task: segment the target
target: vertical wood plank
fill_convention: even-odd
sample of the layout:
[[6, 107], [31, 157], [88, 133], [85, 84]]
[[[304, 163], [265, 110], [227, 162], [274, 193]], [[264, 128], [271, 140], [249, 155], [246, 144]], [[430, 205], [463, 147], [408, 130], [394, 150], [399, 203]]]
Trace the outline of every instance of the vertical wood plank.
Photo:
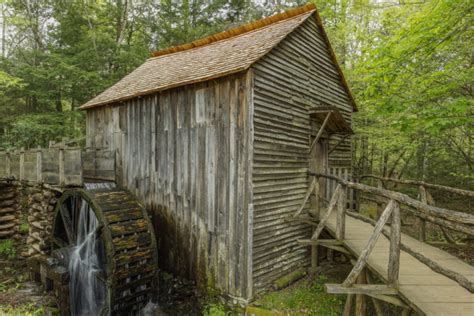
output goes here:
[[59, 184], [63, 185], [65, 182], [65, 162], [64, 147], [60, 146], [58, 150], [59, 152]]
[[401, 234], [401, 226], [400, 209], [399, 204], [395, 202], [393, 206], [392, 213], [392, 218], [391, 227], [389, 259], [388, 274], [388, 281], [390, 285], [394, 287], [398, 287], [399, 279], [400, 250]]
[[339, 240], [344, 240], [345, 236], [345, 224], [346, 202], [346, 196], [347, 188], [343, 186], [339, 192], [339, 196], [337, 208], [337, 219], [336, 234], [336, 238]]
[[20, 151], [19, 162], [19, 180], [22, 181], [25, 179], [25, 152], [23, 147]]
[[42, 172], [42, 151], [41, 147], [38, 147], [36, 154], [36, 169], [37, 173], [36, 177], [38, 182], [40, 183], [43, 181]]

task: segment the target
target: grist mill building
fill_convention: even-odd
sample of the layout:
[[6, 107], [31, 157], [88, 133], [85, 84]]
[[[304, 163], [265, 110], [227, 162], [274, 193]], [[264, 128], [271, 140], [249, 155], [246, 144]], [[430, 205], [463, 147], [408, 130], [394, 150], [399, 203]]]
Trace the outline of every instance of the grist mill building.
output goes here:
[[[350, 175], [351, 151], [349, 137], [351, 130], [351, 116], [356, 106], [314, 6], [307, 5], [186, 44], [156, 52], [143, 64], [114, 85], [82, 106], [87, 116], [87, 147], [106, 148], [116, 152], [116, 182], [139, 196], [152, 218], [158, 242], [160, 268], [197, 281], [201, 285], [209, 285], [230, 296], [247, 299], [268, 288], [275, 280], [309, 264], [308, 247], [297, 245], [297, 239], [309, 238], [311, 227], [307, 224], [288, 221], [287, 217], [299, 207], [308, 188], [308, 170], [318, 170], [344, 176]], [[329, 194], [332, 188], [328, 182], [321, 190]]]

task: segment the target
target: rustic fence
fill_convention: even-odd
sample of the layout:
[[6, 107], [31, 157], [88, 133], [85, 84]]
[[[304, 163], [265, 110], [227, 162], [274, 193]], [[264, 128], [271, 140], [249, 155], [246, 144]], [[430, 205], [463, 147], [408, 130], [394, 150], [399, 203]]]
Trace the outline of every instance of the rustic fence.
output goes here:
[[[434, 206], [436, 205], [435, 200], [429, 190], [434, 190], [451, 193], [456, 195], [470, 198], [474, 198], [474, 192], [472, 191], [456, 188], [435, 184], [428, 183], [424, 181], [389, 178], [372, 175], [363, 175], [359, 178], [362, 180], [368, 178], [377, 180], [377, 187], [382, 188], [386, 188], [388, 183], [400, 184], [405, 185], [414, 186], [418, 188], [418, 198], [424, 203]], [[418, 234], [418, 239], [422, 241], [426, 241], [426, 220], [420, 217], [416, 217], [416, 221], [414, 222], [416, 230]], [[451, 232], [442, 225], [437, 225], [448, 243], [457, 243]], [[380, 210], [383, 202], [379, 200], [375, 200]]]
[[[308, 222], [308, 218], [301, 216], [304, 208], [311, 194], [315, 194], [318, 205], [321, 200], [319, 186], [319, 178], [330, 179], [338, 183], [330, 200], [326, 211], [320, 219], [314, 232], [309, 240], [299, 240], [300, 244], [312, 245], [312, 265], [317, 264], [317, 246], [321, 246], [339, 251], [343, 253], [349, 253], [344, 247], [345, 231], [345, 217], [348, 215], [370, 223], [374, 226], [374, 230], [366, 246], [360, 254], [351, 272], [340, 286], [333, 286], [328, 290], [334, 293], [354, 293], [353, 285], [366, 264], [369, 256], [381, 234], [383, 234], [390, 240], [389, 261], [387, 269], [387, 276], [389, 287], [382, 289], [378, 287], [373, 289], [379, 292], [391, 292], [398, 284], [400, 250], [406, 251], [435, 271], [451, 278], [470, 291], [474, 293], [474, 283], [462, 275], [445, 268], [415, 250], [401, 243], [401, 230], [400, 205], [404, 205], [408, 211], [418, 218], [439, 225], [445, 229], [449, 229], [469, 235], [474, 237], [474, 215], [437, 207], [428, 203], [424, 200], [420, 201], [398, 192], [394, 192], [386, 189], [353, 182], [331, 175], [310, 172], [311, 183], [301, 206], [293, 215], [293, 219], [299, 219]], [[380, 197], [388, 201], [383, 211], [377, 221], [373, 220], [347, 209], [347, 193], [348, 188]], [[336, 211], [336, 239], [330, 240], [326, 239], [322, 240], [318, 237], [325, 227], [329, 218], [334, 211]], [[384, 227], [390, 221], [390, 230]], [[363, 291], [371, 292], [370, 288]], [[318, 213], [316, 219], [320, 218]]]
[[0, 151], [0, 179], [25, 182], [30, 183], [41, 183], [53, 185], [72, 186], [82, 186], [85, 179], [92, 180], [115, 181], [115, 152], [99, 149], [83, 149], [75, 147], [59, 147], [43, 148], [26, 150], [8, 151]]

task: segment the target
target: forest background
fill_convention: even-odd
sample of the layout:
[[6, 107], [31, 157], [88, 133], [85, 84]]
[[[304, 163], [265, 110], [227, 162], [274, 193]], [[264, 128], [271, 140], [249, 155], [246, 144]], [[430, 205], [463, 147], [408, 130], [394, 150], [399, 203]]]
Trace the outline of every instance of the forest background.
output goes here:
[[[360, 109], [354, 118], [353, 163], [355, 173], [374, 173], [390, 177], [403, 177], [474, 189], [474, 134], [474, 69], [474, 2], [467, 0], [315, 0], [327, 32]], [[308, 1], [214, 0], [153, 0], [78, 1], [70, 0], [0, 0], [0, 149], [30, 148], [49, 145], [47, 141], [81, 137], [84, 133], [84, 114], [76, 108], [108, 87], [142, 63], [153, 51], [180, 44], [303, 4]]]

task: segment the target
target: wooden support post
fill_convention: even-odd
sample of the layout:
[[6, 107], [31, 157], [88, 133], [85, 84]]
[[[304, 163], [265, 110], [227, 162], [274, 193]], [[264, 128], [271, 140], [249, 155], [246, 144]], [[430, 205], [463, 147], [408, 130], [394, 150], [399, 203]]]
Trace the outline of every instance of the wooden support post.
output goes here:
[[[417, 232], [418, 230], [418, 239], [421, 241], [425, 242], [426, 240], [426, 222], [424, 219], [417, 217], [416, 221], [415, 221]], [[420, 198], [421, 202], [428, 204], [427, 198], [426, 191], [425, 187], [422, 185], [419, 186]]]
[[401, 316], [410, 316], [411, 312], [411, 309], [407, 308], [404, 308], [402, 312]]
[[[371, 296], [371, 299], [374, 306], [375, 311], [377, 316], [383, 316], [384, 314], [380, 301], [375, 298]], [[367, 272], [366, 276], [368, 284], [373, 284], [373, 281], [370, 275], [370, 272]]]
[[65, 161], [64, 154], [64, 147], [61, 146], [59, 149], [59, 184], [63, 185], [65, 182], [65, 170], [64, 165]]
[[[356, 294], [355, 313], [356, 316], [365, 316], [366, 314], [366, 298], [364, 294]], [[366, 274], [367, 272], [365, 268], [360, 272], [360, 273], [357, 278], [357, 284], [366, 284], [367, 282]]]
[[6, 154], [6, 176], [9, 177], [11, 176], [11, 155], [9, 151], [7, 151]]
[[388, 269], [388, 281], [389, 285], [394, 287], [398, 287], [399, 279], [400, 250], [401, 234], [400, 208], [398, 203], [394, 201], [392, 212], [392, 220], [390, 240], [389, 264]]
[[337, 241], [338, 240], [344, 240], [345, 236], [345, 223], [346, 201], [346, 194], [347, 188], [343, 186], [339, 192], [338, 204], [337, 213], [336, 234]]
[[38, 150], [36, 154], [36, 169], [37, 173], [36, 178], [37, 178], [37, 182], [41, 183], [43, 181], [42, 176], [42, 151], [41, 147], [38, 147]]
[[[381, 214], [384, 208], [383, 207], [383, 203], [379, 202], [377, 202], [377, 218], [380, 217]], [[378, 179], [377, 182], [377, 188], [382, 189], [384, 188], [383, 181], [380, 179]]]
[[21, 148], [19, 160], [20, 160], [19, 163], [20, 164], [19, 167], [20, 168], [19, 173], [19, 179], [20, 181], [24, 180], [25, 176], [25, 161], [24, 163], [25, 153], [24, 148]]
[[321, 207], [320, 200], [320, 181], [319, 177], [315, 177], [315, 185], [314, 189], [315, 197], [315, 205], [314, 216], [318, 221], [320, 218], [320, 205]]
[[348, 294], [346, 300], [344, 309], [343, 314], [343, 316], [350, 316], [354, 298], [354, 294]]
[[316, 273], [316, 272], [318, 265], [318, 246], [316, 245], [312, 245], [311, 248], [311, 273]]

